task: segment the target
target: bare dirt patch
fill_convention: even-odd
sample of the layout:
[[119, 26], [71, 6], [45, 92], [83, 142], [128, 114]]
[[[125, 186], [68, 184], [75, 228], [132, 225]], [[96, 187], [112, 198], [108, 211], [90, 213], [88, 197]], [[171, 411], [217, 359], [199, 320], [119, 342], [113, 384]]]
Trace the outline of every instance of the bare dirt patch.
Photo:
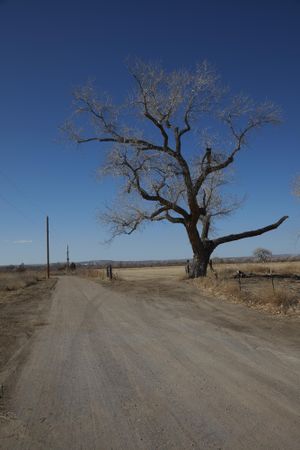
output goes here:
[[[32, 274], [24, 276], [7, 276], [1, 273], [0, 306], [0, 389], [4, 384], [4, 395], [5, 393], [6, 380], [10, 377], [17, 367], [17, 361], [20, 351], [37, 328], [45, 324], [45, 317], [50, 305], [49, 299], [52, 291], [56, 283], [55, 279], [46, 280]], [[3, 391], [0, 395], [3, 398]]]
[[[274, 262], [266, 264], [249, 263], [229, 264], [219, 264], [214, 266], [215, 273], [209, 271], [206, 278], [194, 280], [186, 280], [185, 266], [146, 267], [113, 269], [113, 279], [111, 283], [106, 277], [104, 269], [85, 271], [84, 276], [92, 278], [120, 292], [145, 295], [149, 298], [154, 298], [164, 294], [176, 298], [186, 299], [191, 298], [195, 301], [199, 300], [199, 290], [206, 295], [215, 296], [220, 300], [224, 300], [236, 303], [242, 303], [249, 307], [274, 314], [300, 316], [300, 262]], [[239, 270], [246, 274], [246, 277], [238, 279], [234, 277]]]
[[220, 294], [206, 289], [199, 289], [198, 280], [189, 280], [185, 278], [184, 267], [164, 267], [162, 271], [157, 268], [150, 268], [124, 269], [115, 270], [116, 278], [111, 281], [98, 278], [92, 278], [113, 292], [117, 292], [134, 300], [139, 304], [147, 304], [156, 309], [158, 315], [163, 311], [169, 311], [175, 318], [204, 321], [214, 325], [219, 329], [257, 336], [261, 338], [280, 343], [285, 342], [294, 348], [299, 347], [299, 315], [295, 313], [291, 314], [269, 314], [269, 308], [255, 307], [249, 308], [245, 301], [234, 299], [229, 295]]
[[10, 413], [0, 431], [0, 447], [9, 450], [104, 448], [140, 449], [167, 448], [296, 449], [299, 441], [299, 430], [297, 419], [299, 415], [299, 322], [292, 317], [267, 315], [238, 304], [233, 304], [202, 295], [190, 281], [177, 281], [171, 277], [162, 279], [151, 278], [148, 271], [148, 280], [116, 280], [100, 284], [76, 277], [60, 277], [51, 302], [51, 309], [47, 315], [49, 325], [39, 330], [27, 343], [31, 348], [7, 403]]

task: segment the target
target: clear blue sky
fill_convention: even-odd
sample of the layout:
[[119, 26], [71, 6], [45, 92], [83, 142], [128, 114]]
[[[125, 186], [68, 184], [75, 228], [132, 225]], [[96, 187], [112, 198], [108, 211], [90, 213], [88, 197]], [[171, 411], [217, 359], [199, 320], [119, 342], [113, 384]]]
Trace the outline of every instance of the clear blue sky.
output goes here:
[[166, 68], [191, 67], [196, 61], [209, 60], [233, 90], [246, 92], [258, 100], [271, 99], [282, 107], [284, 114], [284, 125], [263, 131], [252, 141], [252, 145], [237, 159], [235, 188], [247, 196], [243, 209], [217, 226], [219, 234], [240, 231], [266, 225], [287, 214], [291, 217], [281, 228], [263, 236], [222, 246], [215, 253], [219, 256], [249, 255], [258, 246], [267, 247], [275, 253], [300, 253], [297, 234], [300, 230], [300, 204], [291, 194], [291, 181], [300, 169], [300, 132], [299, 115], [300, 93], [300, 0], [270, 1], [258, 0], [188, 0], [184, 2], [129, 0], [124, 1], [68, 0], [0, 0], [0, 145], [1, 153], [0, 176], [0, 264], [41, 262], [45, 260], [44, 219], [48, 213], [51, 221], [51, 261], [64, 261], [66, 243], [70, 244], [71, 260], [100, 259], [128, 260], [133, 259], [184, 258], [192, 255], [182, 227], [169, 224], [151, 225], [142, 232], [119, 238], [109, 247], [101, 244], [107, 237], [106, 231], [96, 220], [97, 210], [105, 205], [113, 195], [114, 187], [109, 180], [98, 183], [94, 171], [101, 162], [101, 147], [87, 146], [76, 149], [57, 142], [58, 127], [70, 113], [72, 88], [93, 77], [100, 89], [111, 92], [117, 100], [131, 84], [123, 61], [129, 56], [161, 61]]

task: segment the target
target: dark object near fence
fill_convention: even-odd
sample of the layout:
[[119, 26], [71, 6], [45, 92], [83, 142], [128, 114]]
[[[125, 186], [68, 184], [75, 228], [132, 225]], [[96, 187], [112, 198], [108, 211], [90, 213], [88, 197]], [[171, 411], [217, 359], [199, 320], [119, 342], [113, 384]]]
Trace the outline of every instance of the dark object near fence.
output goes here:
[[106, 269], [107, 279], [108, 277], [111, 281], [113, 276], [112, 270], [112, 266], [111, 264], [107, 266]]
[[189, 277], [190, 271], [190, 264], [189, 260], [186, 261], [185, 270], [186, 273]]
[[239, 270], [238, 270], [234, 276], [234, 278], [239, 278], [237, 279], [242, 278], [246, 278], [246, 274], [243, 272]]
[[19, 272], [24, 272], [26, 271], [26, 267], [25, 267], [24, 263], [22, 263], [17, 267], [16, 271]]

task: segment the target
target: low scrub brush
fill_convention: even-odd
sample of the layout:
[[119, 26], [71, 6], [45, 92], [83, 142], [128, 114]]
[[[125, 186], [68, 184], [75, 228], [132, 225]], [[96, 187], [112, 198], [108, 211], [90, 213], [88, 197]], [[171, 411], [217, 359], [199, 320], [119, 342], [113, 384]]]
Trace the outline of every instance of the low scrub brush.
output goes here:
[[195, 280], [196, 284], [199, 288], [203, 289], [216, 295], [223, 295], [226, 297], [241, 301], [249, 305], [263, 305], [271, 309], [286, 314], [290, 309], [295, 310], [299, 303], [299, 296], [294, 292], [288, 288], [284, 289], [278, 286], [276, 288], [269, 286], [257, 284], [253, 286], [249, 285], [246, 286], [244, 282], [240, 285], [237, 279], [216, 279], [209, 276], [207, 277]]

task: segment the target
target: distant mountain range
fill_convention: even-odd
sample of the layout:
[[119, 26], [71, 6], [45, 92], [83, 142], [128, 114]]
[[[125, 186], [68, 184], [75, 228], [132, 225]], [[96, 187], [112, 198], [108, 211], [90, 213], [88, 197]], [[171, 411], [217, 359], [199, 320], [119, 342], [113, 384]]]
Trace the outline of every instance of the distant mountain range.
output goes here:
[[[101, 268], [111, 264], [114, 267], [142, 267], [180, 265], [186, 265], [187, 260], [192, 258], [188, 258], [184, 259], [151, 260], [134, 260], [130, 261], [126, 260], [122, 261], [118, 260], [90, 260], [75, 262], [76, 266], [83, 266], [88, 267]], [[214, 263], [234, 263], [253, 262], [258, 261], [252, 256], [246, 256], [242, 257], [216, 257], [212, 258]], [[273, 255], [271, 261], [275, 262], [278, 261], [300, 261], [300, 254], [280, 254], [278, 255]], [[67, 262], [55, 262], [50, 264], [52, 268], [63, 268]], [[45, 266], [45, 264], [25, 264], [25, 268], [34, 268], [34, 269]], [[1, 268], [9, 268], [18, 267], [18, 265], [2, 265]]]
[[[189, 258], [184, 259], [179, 259], [157, 260], [139, 260], [131, 261], [103, 260], [99, 260], [81, 261], [76, 263], [77, 265], [101, 267], [106, 266], [110, 264], [115, 267], [136, 267], [157, 266], [180, 265], [184, 265]], [[257, 260], [252, 256], [245, 256], [243, 257], [217, 257], [213, 258], [213, 262], [218, 263], [253, 262]], [[279, 255], [273, 255], [271, 260], [274, 261], [296, 261], [300, 260], [300, 254], [281, 254]]]

